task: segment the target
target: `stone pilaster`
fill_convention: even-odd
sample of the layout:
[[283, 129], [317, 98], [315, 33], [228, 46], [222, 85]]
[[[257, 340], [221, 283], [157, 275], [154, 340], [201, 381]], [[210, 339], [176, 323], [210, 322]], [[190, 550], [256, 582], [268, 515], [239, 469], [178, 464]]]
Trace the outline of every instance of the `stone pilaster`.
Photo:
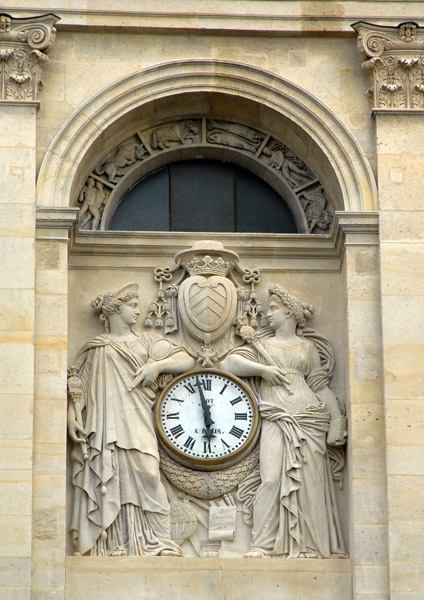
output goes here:
[[423, 371], [424, 353], [424, 245], [423, 237], [424, 217], [424, 201], [422, 187], [422, 175], [424, 171], [424, 29], [410, 23], [393, 28], [360, 23], [353, 26], [359, 34], [358, 46], [367, 59], [364, 65], [371, 73], [373, 109], [376, 129], [380, 225], [380, 254], [383, 360], [384, 364], [383, 385], [386, 443], [388, 537], [390, 584], [390, 598], [416, 599], [423, 591], [424, 553], [424, 379]]
[[67, 378], [68, 302], [68, 244], [70, 232], [77, 217], [78, 208], [37, 208], [35, 298], [35, 376], [33, 450], [33, 519], [32, 554], [32, 593], [34, 597], [61, 599], [65, 598], [66, 502]]
[[35, 210], [36, 150], [36, 117], [38, 92], [41, 87], [41, 62], [47, 58], [45, 54], [54, 40], [54, 24], [57, 18], [51, 15], [29, 19], [15, 19], [2, 14], [0, 20], [0, 161], [2, 174], [0, 200], [0, 253], [2, 265], [0, 280], [0, 523], [0, 596], [6, 598], [29, 598], [31, 579], [33, 468], [34, 342], [35, 324]]
[[352, 566], [353, 598], [359, 600], [383, 599], [387, 597], [388, 587], [387, 548], [386, 482], [384, 443], [385, 439], [381, 376], [382, 366], [381, 362], [380, 294], [378, 239], [378, 216], [374, 213], [342, 213], [337, 213], [338, 225], [344, 236], [344, 248], [341, 273], [343, 282], [345, 312], [346, 384], [349, 421], [349, 435], [348, 444], [350, 491], [350, 547]]

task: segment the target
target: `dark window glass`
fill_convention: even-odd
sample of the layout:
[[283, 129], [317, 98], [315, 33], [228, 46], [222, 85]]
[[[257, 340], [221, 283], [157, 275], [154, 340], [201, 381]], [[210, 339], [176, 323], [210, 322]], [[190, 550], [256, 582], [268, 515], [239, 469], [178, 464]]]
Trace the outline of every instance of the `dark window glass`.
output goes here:
[[230, 232], [234, 231], [234, 169], [232, 165], [213, 161], [189, 161], [170, 164], [171, 184], [171, 231], [181, 231]]
[[236, 185], [237, 227], [236, 231], [241, 232], [262, 232], [285, 233], [296, 233], [297, 229], [290, 210], [278, 193], [261, 179], [244, 169], [236, 168]]
[[293, 233], [297, 231], [292, 214], [283, 198], [261, 179], [243, 168], [225, 162], [206, 160], [192, 160], [173, 163], [147, 176], [139, 182], [125, 196], [112, 218], [109, 229], [115, 230], [215, 232]]
[[109, 228], [113, 230], [148, 231], [169, 231], [169, 173], [166, 167], [149, 175], [135, 185], [125, 196], [123, 200], [119, 205], [113, 216]]

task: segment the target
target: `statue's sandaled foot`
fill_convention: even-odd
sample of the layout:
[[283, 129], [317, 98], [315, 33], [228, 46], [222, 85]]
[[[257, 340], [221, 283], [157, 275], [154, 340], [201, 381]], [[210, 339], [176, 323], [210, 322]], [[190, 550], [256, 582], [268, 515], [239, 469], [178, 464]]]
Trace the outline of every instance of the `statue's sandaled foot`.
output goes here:
[[299, 554], [299, 558], [315, 559], [319, 558], [318, 557], [315, 551], [311, 551], [307, 552], [303, 552]]
[[109, 551], [108, 555], [111, 556], [126, 556], [128, 555], [127, 551], [123, 548], [122, 547], [118, 547], [114, 549], [110, 551]]
[[258, 548], [252, 548], [243, 556], [246, 558], [262, 558], [265, 556], [265, 552]]

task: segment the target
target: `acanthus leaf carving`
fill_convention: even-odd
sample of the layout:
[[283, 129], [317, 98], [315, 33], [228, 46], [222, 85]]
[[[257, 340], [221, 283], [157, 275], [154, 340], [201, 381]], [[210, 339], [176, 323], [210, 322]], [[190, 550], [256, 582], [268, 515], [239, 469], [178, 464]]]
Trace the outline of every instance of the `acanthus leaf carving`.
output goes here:
[[418, 26], [414, 23], [403, 23], [398, 28], [388, 27], [382, 27], [366, 23], [357, 23], [353, 27], [359, 34], [357, 42], [359, 50], [366, 59], [362, 66], [369, 72], [371, 85], [367, 93], [374, 109], [382, 108], [387, 109], [424, 109], [424, 96], [422, 87], [424, 83], [424, 28]]
[[3, 14], [0, 18], [0, 99], [16, 101], [33, 101], [38, 99], [38, 95], [43, 86], [41, 65], [48, 61], [47, 53], [54, 42], [56, 30], [54, 26], [58, 19], [55, 15], [46, 15], [25, 20], [23, 24], [21, 19], [15, 19]]

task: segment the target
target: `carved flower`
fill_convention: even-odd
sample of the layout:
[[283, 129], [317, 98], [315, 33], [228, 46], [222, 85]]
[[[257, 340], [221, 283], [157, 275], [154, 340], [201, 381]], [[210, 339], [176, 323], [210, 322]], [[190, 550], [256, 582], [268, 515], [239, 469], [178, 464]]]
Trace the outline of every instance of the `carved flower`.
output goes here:
[[30, 79], [30, 77], [29, 75], [21, 74], [13, 74], [9, 77], [17, 83], [19, 84], [23, 84], [25, 81]]
[[389, 83], [383, 83], [381, 87], [392, 93], [396, 92], [399, 89], [403, 87], [399, 84]]
[[399, 60], [398, 58], [398, 63], [406, 69], [410, 69], [414, 67], [414, 66], [418, 64], [418, 58], [409, 58], [411, 59], [404, 58], [400, 58]]
[[14, 54], [14, 49], [0, 49], [0, 60], [4, 60], [6, 61], [10, 56]]

